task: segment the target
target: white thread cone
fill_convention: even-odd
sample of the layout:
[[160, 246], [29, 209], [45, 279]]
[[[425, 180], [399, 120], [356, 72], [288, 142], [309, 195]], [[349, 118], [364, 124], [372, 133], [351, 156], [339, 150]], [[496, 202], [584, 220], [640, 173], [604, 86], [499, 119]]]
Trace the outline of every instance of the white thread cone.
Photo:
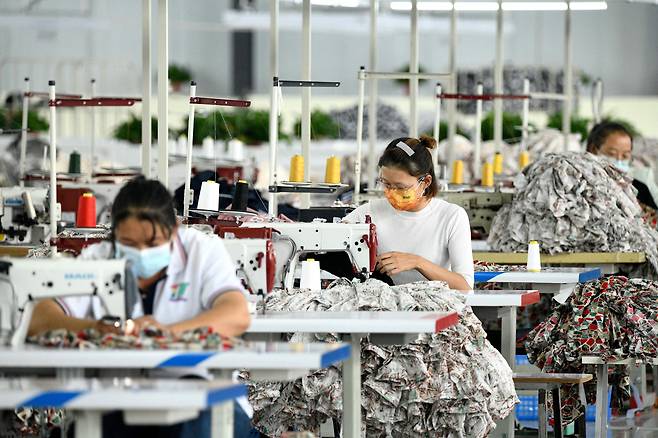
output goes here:
[[300, 285], [300, 289], [309, 289], [313, 291], [317, 291], [321, 290], [321, 285], [320, 262], [312, 259], [307, 260], [302, 262], [301, 278]]
[[527, 267], [527, 271], [532, 272], [541, 272], [540, 247], [538, 241], [530, 241], [528, 246]]
[[205, 210], [218, 211], [219, 207], [219, 193], [220, 185], [212, 181], [204, 181], [202, 184], [198, 202], [197, 208], [201, 210]]

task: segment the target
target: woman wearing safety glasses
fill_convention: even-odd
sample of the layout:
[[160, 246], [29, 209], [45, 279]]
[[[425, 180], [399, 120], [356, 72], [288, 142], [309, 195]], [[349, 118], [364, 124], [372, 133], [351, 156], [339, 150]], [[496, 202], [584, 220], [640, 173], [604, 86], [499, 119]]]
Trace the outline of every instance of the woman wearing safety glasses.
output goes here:
[[460, 290], [472, 289], [474, 277], [469, 219], [464, 209], [435, 197], [438, 191], [431, 152], [436, 146], [435, 139], [422, 135], [420, 139], [404, 137], [393, 140], [386, 148], [378, 163], [380, 175], [378, 180], [386, 198], [372, 201], [357, 208], [345, 218], [345, 222], [363, 222], [366, 216], [370, 216], [377, 229], [379, 243], [378, 248], [377, 271], [390, 277], [395, 284], [432, 280], [447, 282], [450, 288]]

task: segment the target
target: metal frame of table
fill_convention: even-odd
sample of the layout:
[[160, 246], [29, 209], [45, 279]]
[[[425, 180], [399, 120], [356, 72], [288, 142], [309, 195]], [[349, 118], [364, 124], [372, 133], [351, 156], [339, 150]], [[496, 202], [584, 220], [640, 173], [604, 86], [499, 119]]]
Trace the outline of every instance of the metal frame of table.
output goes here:
[[[7, 374], [20, 374], [32, 372], [36, 369], [54, 369], [59, 378], [73, 379], [83, 377], [85, 369], [123, 371], [144, 369], [157, 371], [168, 370], [187, 370], [191, 368], [200, 371], [207, 370], [225, 377], [231, 376], [234, 370], [245, 369], [249, 370], [253, 378], [274, 381], [287, 381], [303, 376], [314, 370], [324, 368], [342, 362], [348, 367], [352, 359], [351, 346], [343, 343], [332, 344], [320, 343], [305, 344], [280, 342], [276, 343], [255, 342], [224, 351], [138, 350], [107, 349], [101, 350], [81, 350], [48, 348], [30, 345], [18, 347], [0, 347], [0, 372]], [[219, 421], [214, 418], [232, 418], [233, 411], [225, 407], [213, 409], [213, 426], [220, 425], [221, 436], [230, 436], [228, 423]], [[342, 393], [346, 400], [355, 396], [349, 392], [349, 375]], [[351, 438], [355, 438], [360, 435], [346, 435]], [[230, 425], [232, 430], [232, 419]]]
[[594, 356], [582, 356], [582, 363], [586, 365], [596, 365], [596, 371], [597, 386], [596, 399], [595, 438], [607, 438], [607, 413], [609, 408], [608, 397], [608, 370], [609, 366], [620, 365], [651, 365], [658, 366], [658, 358], [649, 359], [648, 361], [639, 361], [635, 359], [625, 359], [605, 361], [598, 357]]
[[224, 381], [210, 381], [135, 379], [61, 379], [21, 378], [19, 379], [0, 379], [0, 409], [12, 409], [25, 407], [65, 409], [74, 413], [76, 436], [88, 438], [102, 438], [102, 414], [118, 410], [122, 411], [126, 424], [135, 425], [170, 425], [197, 418], [201, 411], [211, 409], [212, 415], [211, 438], [233, 436], [233, 401], [247, 394], [246, 384]]
[[271, 336], [292, 333], [335, 333], [347, 336], [352, 347], [350, 362], [346, 362], [343, 371], [344, 410], [343, 433], [345, 437], [361, 437], [361, 372], [360, 343], [362, 338], [369, 334], [372, 342], [376, 344], [405, 344], [411, 342], [424, 333], [436, 333], [457, 324], [459, 318], [457, 312], [412, 312], [364, 311], [342, 312], [321, 311], [319, 312], [270, 312], [264, 315], [253, 316], [251, 325], [247, 331], [247, 336]]

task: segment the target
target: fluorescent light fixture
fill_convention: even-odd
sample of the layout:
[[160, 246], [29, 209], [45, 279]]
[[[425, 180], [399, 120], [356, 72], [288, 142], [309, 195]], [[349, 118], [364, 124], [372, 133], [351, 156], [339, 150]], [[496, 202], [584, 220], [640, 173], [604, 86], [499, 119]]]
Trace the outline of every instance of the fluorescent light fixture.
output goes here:
[[502, 3], [502, 9], [506, 11], [566, 11], [568, 8], [567, 3], [563, 1], [556, 2], [542, 1], [530, 2], [532, 1], [508, 1]]
[[[602, 1], [504, 1], [501, 8], [506, 11], [565, 11], [569, 9], [576, 11], [607, 10], [607, 1]], [[498, 11], [499, 5], [497, 1], [457, 1], [454, 6], [455, 10], [460, 11], [481, 12], [494, 11]], [[451, 1], [417, 1], [417, 7], [419, 11], [451, 11], [453, 7]], [[411, 1], [393, 1], [389, 4], [391, 9], [397, 11], [410, 11], [412, 6]]]
[[498, 11], [499, 7], [498, 2], [492, 1], [484, 1], [470, 2], [460, 1], [455, 3], [455, 10], [460, 11]]
[[585, 1], [577, 2], [571, 1], [573, 2], [569, 2], [569, 9], [576, 11], [582, 11], [603, 10], [607, 10], [607, 1]]
[[330, 6], [337, 7], [356, 8], [360, 6], [360, 0], [311, 0], [311, 4], [315, 6]]

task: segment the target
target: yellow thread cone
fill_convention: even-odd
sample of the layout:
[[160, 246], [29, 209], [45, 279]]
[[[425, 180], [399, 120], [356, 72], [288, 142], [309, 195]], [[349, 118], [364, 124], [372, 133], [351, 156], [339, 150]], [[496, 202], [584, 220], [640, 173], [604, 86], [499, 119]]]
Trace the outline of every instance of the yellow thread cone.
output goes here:
[[495, 154], [494, 159], [493, 166], [493, 170], [496, 175], [499, 175], [503, 173], [503, 155], [499, 152]]
[[529, 153], [528, 151], [521, 151], [518, 158], [519, 168], [521, 170], [528, 166], [530, 162], [530, 158]]
[[488, 162], [484, 162], [482, 170], [482, 180], [481, 185], [485, 187], [493, 187], [494, 183], [494, 172], [493, 165]]
[[291, 159], [290, 171], [289, 182], [304, 182], [304, 160], [303, 156], [299, 155], [294, 155]]
[[332, 157], [327, 158], [326, 165], [325, 178], [325, 182], [329, 184], [340, 184], [341, 178], [340, 159], [334, 156], [330, 156]]
[[451, 180], [451, 184], [463, 184], [463, 161], [461, 160], [455, 160], [453, 163], [452, 176]]

